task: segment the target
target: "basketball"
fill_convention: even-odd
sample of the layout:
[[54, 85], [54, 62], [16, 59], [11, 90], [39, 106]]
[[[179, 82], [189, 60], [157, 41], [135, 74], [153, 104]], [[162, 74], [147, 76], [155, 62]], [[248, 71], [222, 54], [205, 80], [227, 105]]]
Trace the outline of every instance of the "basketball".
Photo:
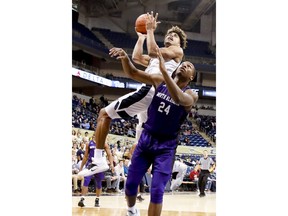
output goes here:
[[135, 22], [135, 27], [137, 32], [144, 34], [147, 34], [146, 27], [146, 18], [147, 14], [143, 14], [139, 16], [138, 17]]

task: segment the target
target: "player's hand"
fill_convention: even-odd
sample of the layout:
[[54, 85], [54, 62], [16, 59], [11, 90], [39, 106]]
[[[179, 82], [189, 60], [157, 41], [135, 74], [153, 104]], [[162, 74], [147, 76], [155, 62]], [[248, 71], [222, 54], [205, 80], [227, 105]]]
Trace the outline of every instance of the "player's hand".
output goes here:
[[128, 57], [127, 53], [121, 48], [114, 47], [109, 50], [109, 55], [112, 57], [116, 57], [116, 59], [123, 59]]
[[150, 14], [148, 11], [147, 15], [146, 28], [146, 30], [156, 30], [157, 26], [157, 25], [161, 23], [162, 22], [158, 21], [157, 22], [158, 14], [157, 12], [154, 18], [153, 13], [153, 12], [152, 10]]
[[142, 34], [144, 33], [137, 32], [136, 27], [135, 26], [135, 31], [137, 34], [139, 38], [143, 38], [146, 39], [147, 38], [147, 34]]

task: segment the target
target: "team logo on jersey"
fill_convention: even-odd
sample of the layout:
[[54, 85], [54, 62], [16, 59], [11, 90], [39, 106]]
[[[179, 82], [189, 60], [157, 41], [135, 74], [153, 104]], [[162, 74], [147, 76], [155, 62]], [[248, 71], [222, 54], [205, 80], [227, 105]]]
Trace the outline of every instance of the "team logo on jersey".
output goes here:
[[178, 104], [176, 104], [172, 98], [164, 93], [160, 92], [157, 92], [156, 96], [165, 100], [178, 106], [180, 105]]

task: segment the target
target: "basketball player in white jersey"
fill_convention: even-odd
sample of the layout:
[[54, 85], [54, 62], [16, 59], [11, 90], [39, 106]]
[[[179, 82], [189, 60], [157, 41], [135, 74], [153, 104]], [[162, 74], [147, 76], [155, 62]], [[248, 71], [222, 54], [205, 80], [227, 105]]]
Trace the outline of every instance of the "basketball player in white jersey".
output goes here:
[[[147, 85], [143, 85], [135, 91], [125, 95], [114, 101], [104, 108], [101, 109], [97, 120], [97, 126], [95, 132], [95, 143], [96, 141], [95, 157], [93, 163], [95, 166], [82, 170], [79, 175], [87, 176], [107, 170], [109, 168], [106, 160], [103, 156], [105, 141], [109, 131], [111, 120], [119, 118], [127, 119], [132, 118], [138, 115], [139, 121], [136, 132], [136, 139], [139, 139], [142, 129], [142, 124], [147, 120], [147, 110], [152, 100], [155, 91], [154, 87]], [[133, 60], [137, 63], [147, 67], [145, 71], [148, 73], [161, 73], [159, 69], [159, 61], [157, 58], [157, 44], [155, 40], [154, 33], [159, 22], [157, 22], [158, 12], [154, 17], [152, 12], [147, 14], [147, 21], [146, 23], [147, 35], [138, 34], [138, 39], [133, 51]], [[180, 64], [184, 55], [183, 49], [185, 49], [187, 41], [186, 42], [187, 37], [183, 30], [176, 26], [174, 26], [168, 30], [164, 39], [164, 47], [160, 48], [160, 51], [165, 61], [165, 66], [170, 77]], [[148, 55], [143, 55], [143, 45], [146, 38]], [[109, 53], [112, 58], [114, 54]]]
[[[186, 47], [186, 35], [181, 29], [176, 26], [169, 29], [166, 34], [164, 41], [164, 47], [160, 48], [160, 49], [165, 61], [165, 66], [170, 77], [172, 74], [180, 64], [182, 60], [183, 56], [183, 51]], [[147, 35], [137, 32], [138, 38], [137, 42], [134, 48], [132, 55], [132, 60], [136, 63], [147, 67], [145, 71], [150, 74], [156, 73], [160, 74], [159, 67], [159, 62], [158, 58], [155, 58], [155, 46], [156, 44], [154, 36], [154, 31], [147, 31]], [[147, 114], [146, 110], [141, 112], [137, 113], [138, 123], [136, 129], [136, 141], [138, 141], [142, 131], [142, 125], [147, 119]], [[148, 19], [147, 30], [156, 28], [157, 23], [156, 21], [156, 26], [151, 26], [153, 22], [152, 17], [148, 15]], [[149, 91], [147, 99], [149, 99], [148, 103], [150, 104], [151, 100], [155, 90], [153, 86]], [[149, 55], [143, 55], [143, 47], [146, 37], [147, 39], [147, 47]], [[157, 20], [158, 15], [157, 13], [154, 20]], [[153, 15], [153, 12], [150, 13]], [[145, 84], [142, 85], [145, 86]]]
[[172, 171], [172, 179], [170, 189], [173, 191], [175, 191], [182, 183], [187, 171], [188, 166], [186, 164], [179, 160], [175, 160]]

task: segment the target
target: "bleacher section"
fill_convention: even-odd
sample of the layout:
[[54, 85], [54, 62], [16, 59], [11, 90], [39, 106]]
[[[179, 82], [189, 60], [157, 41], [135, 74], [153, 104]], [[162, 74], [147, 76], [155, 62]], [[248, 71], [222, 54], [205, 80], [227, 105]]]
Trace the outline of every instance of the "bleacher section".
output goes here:
[[[93, 31], [97, 31], [103, 35], [113, 46], [120, 47], [126, 49], [133, 49], [136, 43], [137, 39], [137, 37], [132, 37], [127, 34], [118, 32], [114, 32], [108, 29], [105, 29], [93, 27]], [[211, 53], [209, 47], [209, 43], [207, 42], [192, 40], [187, 40], [187, 47], [185, 50], [185, 55], [192, 56], [211, 58], [215, 58], [215, 55]], [[215, 70], [215, 66], [213, 65], [207, 65], [208, 69], [210, 70], [214, 68], [214, 72]], [[157, 46], [162, 46], [164, 42], [160, 41], [155, 42], [159, 45]], [[147, 51], [146, 43], [145, 42], [142, 50]], [[89, 35], [90, 37], [90, 33], [97, 37], [89, 30], [90, 31]], [[196, 66], [198, 67], [201, 65], [199, 64]]]
[[[192, 167], [191, 163], [193, 161], [195, 162], [200, 160], [200, 158], [204, 155], [200, 154], [183, 154], [179, 157], [183, 160], [185, 161], [183, 162], [189, 166], [190, 167], [188, 167], [186, 175], [188, 174], [188, 171], [190, 174], [189, 170], [190, 172], [193, 166], [194, 168], [194, 164]], [[213, 159], [214, 162], [216, 162], [216, 156], [212, 155], [209, 156]], [[189, 163], [185, 163], [186, 160], [186, 162], [189, 161]]]
[[[181, 136], [181, 138], [179, 140], [182, 146], [183, 145], [189, 146], [204, 147], [212, 147], [210, 146], [209, 146], [207, 141], [199, 134], [194, 134], [190, 135], [185, 135]], [[187, 138], [188, 142], [185, 141], [185, 138]]]
[[185, 54], [189, 56], [194, 56], [210, 58], [215, 58], [215, 55], [211, 53], [210, 49], [209, 48], [209, 43], [207, 42], [192, 40], [187, 40], [187, 48], [185, 50]]
[[83, 44], [84, 44], [93, 48], [99, 50], [103, 52], [108, 53], [108, 48], [97, 38], [95, 34], [88, 29], [88, 28], [81, 24], [76, 22], [73, 22], [72, 25], [73, 35], [72, 33], [73, 38], [73, 42], [77, 42]]
[[133, 38], [126, 34], [125, 33], [113, 32], [108, 29], [93, 28], [93, 31], [97, 31], [101, 33], [105, 38], [115, 46], [118, 47], [125, 48], [129, 48], [133, 49], [135, 44], [137, 40], [137, 38]]
[[[196, 69], [196, 70], [207, 71], [216, 72], [216, 66], [214, 65], [204, 64], [194, 63], [194, 65]], [[185, 50], [184, 52], [186, 52]]]

